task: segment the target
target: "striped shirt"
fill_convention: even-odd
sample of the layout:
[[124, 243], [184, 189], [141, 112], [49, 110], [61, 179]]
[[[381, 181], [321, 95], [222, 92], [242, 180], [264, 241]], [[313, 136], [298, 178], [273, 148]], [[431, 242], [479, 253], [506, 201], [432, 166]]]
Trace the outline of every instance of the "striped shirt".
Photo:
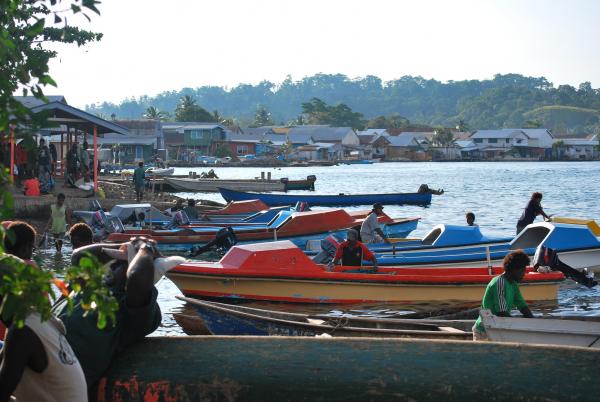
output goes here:
[[[494, 314], [496, 315], [500, 313], [510, 313], [514, 307], [521, 309], [528, 306], [521, 294], [518, 283], [508, 280], [503, 274], [493, 278], [487, 286], [482, 302], [482, 308], [490, 310]], [[475, 326], [480, 332], [485, 332], [485, 329], [479, 316], [476, 322]]]

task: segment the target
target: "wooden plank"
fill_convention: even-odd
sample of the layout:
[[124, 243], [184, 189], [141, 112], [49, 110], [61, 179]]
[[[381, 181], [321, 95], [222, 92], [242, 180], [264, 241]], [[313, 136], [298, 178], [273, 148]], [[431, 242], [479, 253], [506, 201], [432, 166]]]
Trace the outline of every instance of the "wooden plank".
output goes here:
[[550, 347], [482, 342], [359, 338], [219, 337], [148, 338], [120, 355], [99, 385], [99, 401], [132, 401], [149, 400], [178, 401], [264, 401], [303, 400], [352, 401], [381, 400], [458, 401], [474, 400], [505, 401], [523, 400], [532, 401], [552, 400], [571, 401], [589, 400], [600, 394], [600, 351], [568, 347]]

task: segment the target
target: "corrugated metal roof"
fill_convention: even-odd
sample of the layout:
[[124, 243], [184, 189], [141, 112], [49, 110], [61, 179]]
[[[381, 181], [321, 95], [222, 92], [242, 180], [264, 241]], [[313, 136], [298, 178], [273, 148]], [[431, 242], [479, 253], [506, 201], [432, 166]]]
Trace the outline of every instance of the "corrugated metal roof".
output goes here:
[[317, 126], [301, 126], [291, 127], [289, 131], [289, 135], [301, 135], [312, 138], [316, 142], [342, 141], [343, 138], [351, 132], [354, 132], [351, 127], [331, 127], [323, 125], [319, 125]]
[[416, 141], [414, 137], [408, 135], [406, 136], [398, 135], [400, 136], [394, 136], [386, 137], [386, 141], [387, 139], [389, 141], [389, 145], [395, 147], [416, 147], [419, 145]]
[[522, 130], [518, 129], [498, 129], [496, 130], [478, 130], [471, 135], [471, 138], [482, 138], [480, 139], [495, 138], [499, 139], [502, 138], [513, 138], [520, 135], [524, 136], [527, 138], [532, 138]]
[[597, 140], [592, 140], [576, 138], [561, 138], [563, 139], [558, 139], [554, 140], [555, 143], [559, 141], [562, 141], [565, 145], [572, 146], [598, 146], [598, 143], [599, 144]]

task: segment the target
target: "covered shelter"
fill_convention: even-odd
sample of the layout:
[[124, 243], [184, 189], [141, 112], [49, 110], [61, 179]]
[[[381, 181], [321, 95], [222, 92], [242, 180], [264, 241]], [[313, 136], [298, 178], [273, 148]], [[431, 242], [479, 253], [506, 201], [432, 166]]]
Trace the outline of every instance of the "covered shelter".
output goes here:
[[[93, 146], [94, 152], [93, 156], [94, 170], [93, 178], [94, 184], [94, 190], [98, 191], [98, 137], [101, 137], [108, 133], [114, 133], [122, 135], [127, 135], [130, 130], [113, 122], [105, 120], [99, 117], [69, 105], [64, 102], [64, 97], [60, 100], [54, 100], [47, 103], [41, 103], [34, 105], [27, 104], [28, 99], [19, 99], [24, 105], [29, 107], [34, 114], [45, 113], [46, 121], [56, 127], [50, 127], [40, 130], [40, 135], [45, 136], [60, 132], [61, 140], [61, 144], [63, 143], [63, 135], [66, 131], [67, 137], [67, 146], [69, 147], [72, 142], [72, 135], [83, 134], [84, 138], [89, 134], [93, 135]], [[14, 161], [15, 143], [13, 134], [11, 131], [11, 176], [14, 171]], [[61, 145], [60, 159], [64, 160], [63, 149]]]

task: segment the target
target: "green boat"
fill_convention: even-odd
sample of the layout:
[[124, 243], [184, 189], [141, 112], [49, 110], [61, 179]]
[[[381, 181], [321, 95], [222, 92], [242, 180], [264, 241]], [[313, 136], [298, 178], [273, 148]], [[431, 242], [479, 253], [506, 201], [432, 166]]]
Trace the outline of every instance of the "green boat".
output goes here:
[[385, 339], [363, 338], [234, 337], [198, 336], [194, 337], [163, 337], [149, 338], [129, 349], [117, 359], [99, 384], [98, 397], [100, 401], [330, 401], [384, 401], [393, 400], [448, 401], [489, 400], [498, 401], [578, 401], [591, 400], [600, 396], [600, 351], [581, 348], [465, 341]]

